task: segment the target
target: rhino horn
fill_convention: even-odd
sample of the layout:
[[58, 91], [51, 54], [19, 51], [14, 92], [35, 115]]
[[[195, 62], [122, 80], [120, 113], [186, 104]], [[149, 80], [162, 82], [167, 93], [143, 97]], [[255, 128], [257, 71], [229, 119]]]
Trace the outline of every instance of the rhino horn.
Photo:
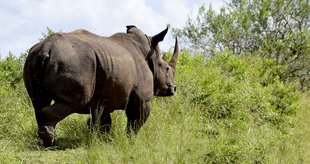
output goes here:
[[161, 40], [162, 42], [164, 38], [168, 31], [168, 26], [166, 29], [152, 37], [151, 40], [151, 44], [153, 48], [155, 48]]
[[179, 49], [178, 45], [178, 41], [177, 36], [175, 40], [175, 45], [172, 59], [171, 60], [169, 63], [169, 65], [175, 69], [176, 68], [176, 64], [178, 59]]

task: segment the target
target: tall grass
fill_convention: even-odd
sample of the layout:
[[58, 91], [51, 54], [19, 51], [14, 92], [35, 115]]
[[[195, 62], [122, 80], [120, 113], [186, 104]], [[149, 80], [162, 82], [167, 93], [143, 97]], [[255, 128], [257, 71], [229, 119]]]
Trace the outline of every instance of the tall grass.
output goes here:
[[302, 161], [305, 163], [310, 163], [310, 119], [310, 93], [309, 91], [305, 93], [304, 93], [301, 99], [300, 100], [300, 109], [297, 113], [295, 131], [294, 135], [293, 135], [295, 140], [301, 144], [301, 151], [303, 156]]
[[[303, 162], [304, 158], [302, 143], [307, 141], [299, 138], [305, 134], [300, 132], [299, 127], [301, 120], [308, 118], [301, 111], [308, 107], [297, 105], [307, 102], [305, 99], [299, 100], [299, 95], [292, 86], [284, 85], [277, 77], [272, 74], [275, 68], [266, 67], [270, 61], [249, 57], [239, 57], [227, 54], [222, 54], [211, 60], [207, 60], [199, 55], [191, 56], [185, 52], [181, 55], [177, 69], [177, 78], [178, 90], [176, 95], [172, 97], [162, 98], [153, 97], [151, 115], [137, 136], [131, 139], [127, 139], [125, 130], [126, 124], [126, 117], [124, 111], [115, 111], [112, 115], [113, 125], [111, 135], [104, 135], [89, 131], [86, 125], [86, 121], [89, 116], [75, 114], [71, 115], [57, 125], [57, 147], [46, 149], [40, 146], [36, 131], [36, 124], [32, 107], [21, 80], [13, 87], [5, 79], [1, 79], [0, 94], [0, 162], [5, 163], [122, 163], [294, 163]], [[304, 124], [301, 128], [306, 129]]]

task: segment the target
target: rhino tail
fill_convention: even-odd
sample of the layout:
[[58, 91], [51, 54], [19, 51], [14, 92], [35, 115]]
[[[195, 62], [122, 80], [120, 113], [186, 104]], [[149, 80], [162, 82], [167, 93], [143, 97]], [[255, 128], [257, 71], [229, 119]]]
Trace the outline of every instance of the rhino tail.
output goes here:
[[50, 49], [45, 48], [43, 43], [38, 43], [37, 45], [33, 46], [30, 50], [25, 62], [24, 69], [24, 82], [28, 93], [35, 109], [41, 109], [46, 106], [50, 103], [51, 99], [46, 88], [44, 86], [44, 79], [46, 67], [47, 63], [48, 63], [51, 51]]

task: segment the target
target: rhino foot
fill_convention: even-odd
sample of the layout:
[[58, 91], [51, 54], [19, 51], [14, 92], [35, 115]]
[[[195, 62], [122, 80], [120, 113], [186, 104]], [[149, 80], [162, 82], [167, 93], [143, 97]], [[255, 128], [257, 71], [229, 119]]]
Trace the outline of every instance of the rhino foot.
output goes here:
[[40, 138], [43, 142], [43, 145], [46, 147], [50, 147], [55, 145], [55, 130], [53, 126], [44, 126], [39, 128], [38, 134]]

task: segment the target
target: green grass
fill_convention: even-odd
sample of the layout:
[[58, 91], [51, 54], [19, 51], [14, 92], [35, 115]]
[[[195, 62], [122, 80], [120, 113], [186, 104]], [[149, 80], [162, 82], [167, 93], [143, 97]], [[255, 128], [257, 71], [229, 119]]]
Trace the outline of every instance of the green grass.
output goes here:
[[[131, 140], [127, 139], [125, 131], [126, 121], [125, 115], [123, 111], [117, 111], [112, 114], [114, 124], [111, 136], [106, 136], [90, 132], [87, 128], [86, 123], [88, 116], [73, 114], [58, 125], [57, 130], [58, 146], [50, 150], [38, 146], [38, 140], [33, 112], [28, 109], [20, 109], [19, 114], [12, 117], [11, 121], [5, 126], [9, 126], [9, 132], [1, 135], [0, 145], [1, 145], [0, 161], [6, 163], [68, 163], [152, 163], [201, 163], [205, 162], [210, 163], [233, 163], [239, 161], [243, 163], [251, 163], [254, 161], [260, 163], [297, 163], [300, 161], [309, 161], [309, 133], [302, 133], [302, 135], [284, 135], [277, 133], [267, 126], [263, 126], [259, 128], [249, 127], [246, 131], [232, 132], [233, 127], [242, 125], [230, 125], [232, 129], [227, 129], [219, 122], [209, 122], [207, 127], [197, 109], [187, 106], [177, 108], [174, 104], [182, 100], [171, 98], [173, 100], [163, 99], [155, 99], [151, 116], [136, 138]], [[303, 150], [301, 150], [299, 137], [303, 137]], [[309, 118], [309, 111], [307, 115], [299, 115], [305, 118]], [[303, 129], [309, 131], [305, 125]], [[209, 129], [219, 129], [213, 131]], [[304, 156], [302, 151], [305, 151]]]
[[174, 98], [166, 99], [155, 99], [153, 103], [152, 115], [142, 129], [137, 137], [131, 140], [127, 139], [125, 131], [126, 123], [125, 113], [122, 111], [115, 111], [112, 116], [114, 125], [110, 136], [106, 136], [90, 132], [86, 125], [86, 121], [89, 116], [75, 114], [70, 116], [64, 120], [58, 125], [57, 130], [58, 146], [52, 150], [46, 150], [42, 147], [38, 146], [39, 141], [36, 132], [36, 127], [33, 112], [30, 106], [27, 108], [16, 108], [10, 105], [9, 99], [7, 99], [7, 111], [4, 117], [8, 118], [6, 124], [2, 124], [5, 128], [7, 132], [2, 133], [0, 143], [2, 148], [0, 158], [4, 162], [42, 162], [47, 161], [51, 163], [64, 161], [82, 163], [100, 163], [105, 161], [115, 163], [126, 163], [131, 161], [140, 163], [156, 161], [160, 163], [193, 161], [200, 158], [194, 153], [198, 150], [203, 152], [201, 145], [208, 145], [207, 140], [196, 140], [199, 133], [195, 127], [200, 122], [199, 115], [193, 108], [186, 106], [181, 110], [175, 110], [177, 101], [182, 101]]
[[303, 162], [306, 163], [310, 163], [310, 118], [310, 92], [304, 94], [300, 101], [301, 110], [298, 113], [297, 121], [296, 125], [296, 131], [295, 135], [297, 140], [301, 141], [303, 158]]
[[[308, 163], [310, 154], [309, 117], [309, 94], [303, 96], [299, 99], [299, 94], [289, 87], [282, 84], [278, 79], [260, 74], [262, 62], [258, 60], [252, 61], [247, 58], [229, 57], [219, 57], [210, 62], [204, 62], [202, 56], [190, 57], [183, 54], [179, 62], [177, 76], [178, 90], [176, 96], [164, 98], [153, 98], [151, 115], [136, 138], [129, 139], [125, 136], [126, 118], [124, 111], [116, 111], [112, 114], [113, 126], [111, 135], [103, 135], [92, 132], [87, 128], [86, 121], [89, 116], [74, 114], [59, 123], [56, 130], [57, 138], [57, 147], [46, 149], [40, 146], [36, 132], [37, 128], [33, 109], [21, 81], [13, 88], [3, 80], [0, 90], [0, 163], [304, 163]], [[268, 81], [268, 86], [263, 82]]]

